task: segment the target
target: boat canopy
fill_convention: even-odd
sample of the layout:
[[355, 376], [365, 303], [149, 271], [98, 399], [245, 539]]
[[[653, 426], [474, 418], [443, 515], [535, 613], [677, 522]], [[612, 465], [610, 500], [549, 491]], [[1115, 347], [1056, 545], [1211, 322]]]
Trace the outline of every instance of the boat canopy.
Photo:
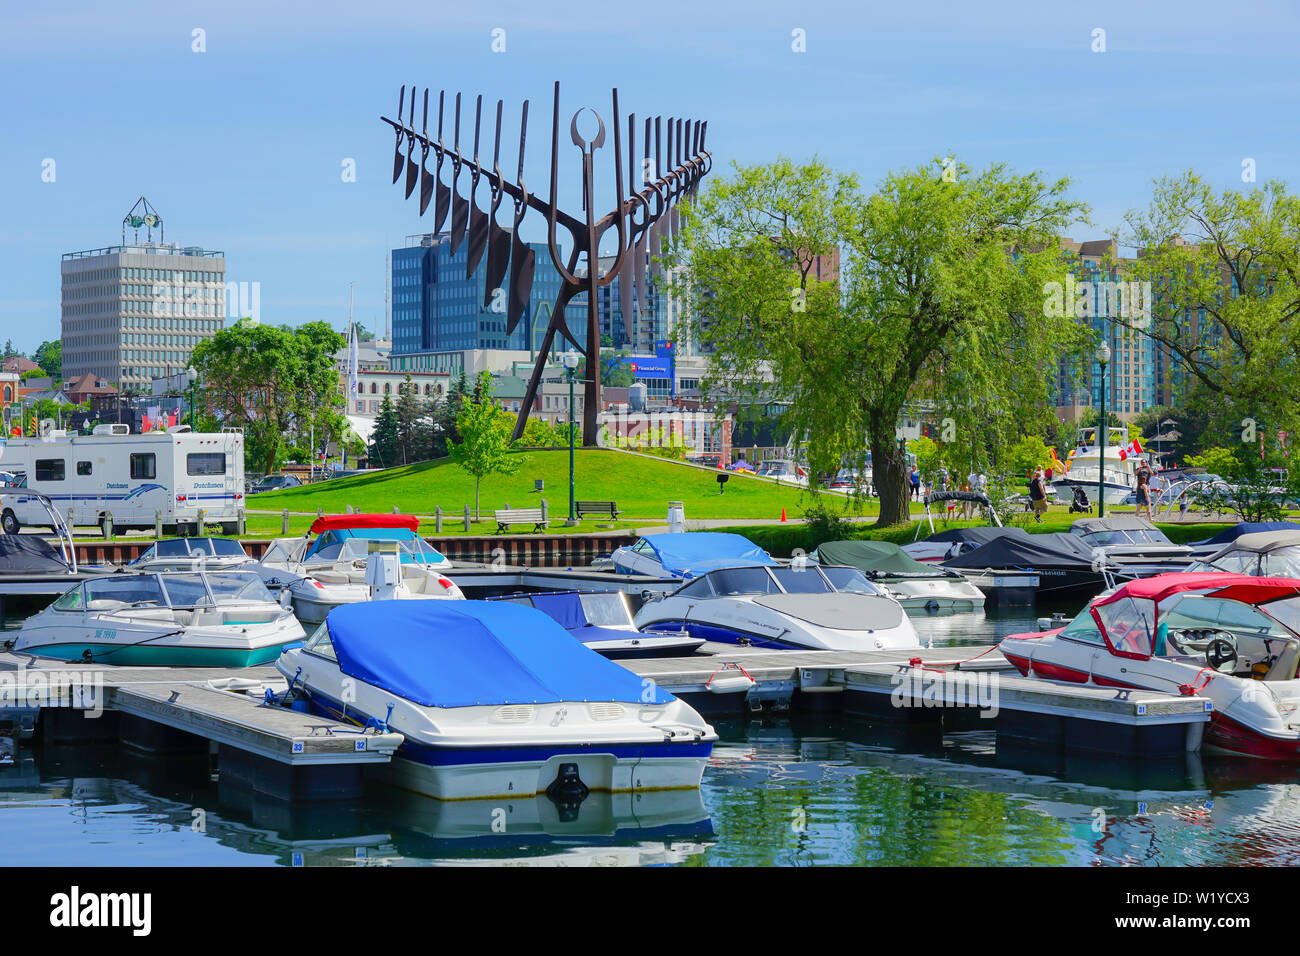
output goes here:
[[655, 553], [665, 572], [672, 575], [695, 576], [717, 568], [747, 566], [775, 566], [779, 563], [764, 550], [741, 535], [715, 532], [647, 534], [641, 538]]
[[66, 572], [70, 569], [58, 553], [42, 538], [30, 535], [0, 535], [0, 573]]
[[1293, 530], [1276, 530], [1243, 534], [1234, 541], [1214, 554], [1209, 560], [1233, 551], [1248, 551], [1262, 554], [1286, 547], [1300, 546], [1300, 528]]
[[343, 530], [363, 528], [404, 528], [414, 532], [418, 527], [418, 517], [411, 515], [372, 513], [358, 513], [341, 515], [326, 515], [317, 518], [310, 527], [309, 533], [320, 533], [330, 530]]
[[1021, 535], [1011, 534], [998, 537], [972, 550], [942, 562], [945, 567], [977, 569], [988, 568], [1016, 568], [1067, 567], [1092, 568], [1092, 550], [1076, 535], [1064, 533], [1025, 534]]
[[958, 528], [939, 532], [928, 537], [925, 541], [936, 542], [969, 542], [978, 545], [983, 545], [1000, 537], [1009, 536], [1018, 538], [1029, 537], [1029, 533], [1019, 527], [1003, 527], [982, 526], [978, 527]]
[[1207, 545], [1225, 544], [1236, 540], [1243, 535], [1274, 531], [1300, 531], [1300, 524], [1285, 521], [1275, 522], [1242, 522], [1221, 531], [1212, 537], [1196, 543], [1198, 546]]
[[1119, 531], [1151, 531], [1156, 530], [1152, 524], [1144, 519], [1135, 516], [1121, 515], [1122, 516], [1099, 518], [1088, 518], [1076, 520], [1070, 527], [1070, 533], [1082, 535], [1096, 532]]
[[[1186, 593], [1253, 606], [1263, 605], [1300, 595], [1300, 579], [1254, 577], [1224, 572], [1183, 572], [1159, 575], [1131, 582], [1094, 601], [1089, 608], [1090, 614], [1098, 626], [1106, 646], [1112, 655], [1139, 660], [1149, 659], [1154, 654], [1157, 625], [1162, 603], [1171, 598]], [[1294, 618], [1294, 614], [1284, 613], [1283, 617]]]
[[821, 543], [813, 554], [818, 563], [837, 565], [847, 565], [868, 573], [926, 574], [932, 576], [941, 576], [943, 572], [911, 557], [898, 545], [891, 542], [864, 540], [844, 540]]
[[338, 606], [329, 612], [326, 623], [342, 672], [420, 705], [443, 708], [571, 701], [614, 701], [638, 704], [665, 704], [674, 701], [672, 695], [580, 644], [567, 630], [542, 611], [504, 601], [377, 601]]

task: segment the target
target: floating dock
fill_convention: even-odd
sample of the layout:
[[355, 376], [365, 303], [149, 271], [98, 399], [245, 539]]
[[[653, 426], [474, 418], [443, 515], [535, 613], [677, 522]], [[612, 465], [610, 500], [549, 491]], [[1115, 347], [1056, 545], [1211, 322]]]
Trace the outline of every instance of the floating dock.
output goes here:
[[[936, 735], [963, 730], [995, 730], [1000, 742], [1136, 758], [1196, 752], [1212, 706], [1205, 698], [1054, 683], [1020, 677], [1000, 653], [987, 646], [853, 652], [767, 650], [709, 643], [690, 657], [619, 660], [620, 665], [713, 716], [789, 711], [865, 717]], [[285, 689], [284, 677], [270, 666], [241, 669], [117, 667], [50, 660], [0, 652], [0, 716], [31, 730], [38, 710], [40, 733], [53, 742], [118, 741], [120, 745], [147, 754], [210, 753], [221, 773], [255, 791], [289, 801], [357, 799], [364, 789], [368, 767], [389, 762], [404, 739], [399, 733], [368, 731], [265, 701], [265, 691]], [[27, 735], [20, 726], [8, 732], [15, 741]]]

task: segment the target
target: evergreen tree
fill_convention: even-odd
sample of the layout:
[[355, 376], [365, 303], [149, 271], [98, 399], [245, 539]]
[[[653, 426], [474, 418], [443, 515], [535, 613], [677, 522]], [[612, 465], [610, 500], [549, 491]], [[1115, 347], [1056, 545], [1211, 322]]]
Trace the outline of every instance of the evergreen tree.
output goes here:
[[373, 463], [381, 467], [390, 467], [399, 463], [401, 454], [397, 414], [389, 396], [385, 396], [376, 419], [369, 446], [369, 453]]
[[397, 431], [397, 438], [401, 464], [408, 464], [421, 459], [418, 442], [421, 413], [421, 404], [416, 394], [417, 388], [408, 373], [398, 387], [399, 396], [394, 408]]

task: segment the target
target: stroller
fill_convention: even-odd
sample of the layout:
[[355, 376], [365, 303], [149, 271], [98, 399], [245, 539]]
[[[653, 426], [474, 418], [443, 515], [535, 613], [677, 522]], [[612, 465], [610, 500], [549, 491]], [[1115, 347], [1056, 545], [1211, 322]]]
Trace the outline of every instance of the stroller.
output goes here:
[[1073, 487], [1073, 500], [1069, 507], [1069, 513], [1091, 513], [1093, 509], [1092, 504], [1087, 494], [1082, 487], [1077, 485]]

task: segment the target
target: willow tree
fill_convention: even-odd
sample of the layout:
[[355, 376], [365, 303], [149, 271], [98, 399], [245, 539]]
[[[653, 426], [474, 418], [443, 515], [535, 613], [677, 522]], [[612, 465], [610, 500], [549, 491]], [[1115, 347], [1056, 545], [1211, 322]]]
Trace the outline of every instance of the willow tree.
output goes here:
[[1300, 425], [1300, 409], [1294, 401], [1300, 382], [1300, 198], [1288, 194], [1285, 184], [1270, 182], [1258, 188], [1217, 192], [1192, 171], [1156, 182], [1149, 207], [1127, 213], [1125, 243], [1138, 247], [1138, 259], [1116, 263], [1129, 280], [1150, 283], [1149, 309], [1117, 315], [1114, 322], [1146, 335], [1174, 356], [1182, 401], [1226, 409], [1294, 432]]
[[964, 444], [977, 432], [983, 444], [1006, 440], [1042, 425], [1050, 413], [1057, 360], [1080, 344], [1081, 330], [1072, 318], [1046, 315], [1045, 290], [1065, 277], [1059, 233], [1087, 211], [1066, 197], [1067, 180], [1048, 183], [1037, 173], [1017, 175], [998, 164], [976, 175], [964, 166], [940, 163], [888, 175], [872, 195], [864, 194], [854, 176], [834, 172], [816, 161], [801, 166], [783, 158], [771, 164], [734, 169], [732, 177], [715, 181], [687, 213], [671, 258], [687, 278], [676, 286], [691, 311], [691, 335], [712, 360], [704, 385], [710, 394], [740, 401], [789, 400], [791, 423], [806, 440], [813, 473], [861, 462], [869, 445], [882, 526], [909, 520], [905, 457], [895, 433], [906, 405], [920, 403], [945, 424], [939, 437]]

